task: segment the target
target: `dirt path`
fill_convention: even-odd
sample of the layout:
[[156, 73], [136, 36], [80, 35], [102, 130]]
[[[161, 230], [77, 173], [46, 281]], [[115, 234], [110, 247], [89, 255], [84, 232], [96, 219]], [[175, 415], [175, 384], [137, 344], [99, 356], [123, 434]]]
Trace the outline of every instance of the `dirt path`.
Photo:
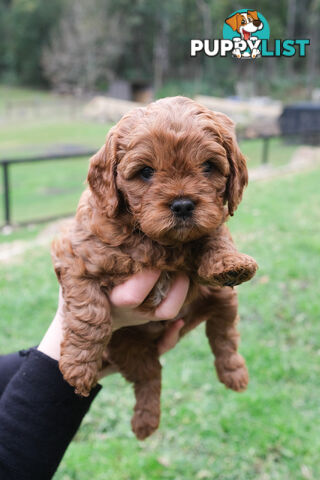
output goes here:
[[26, 254], [28, 251], [33, 250], [37, 247], [44, 247], [48, 248], [48, 251], [53, 238], [58, 232], [60, 229], [61, 225], [67, 221], [67, 219], [63, 219], [51, 223], [44, 228], [37, 236], [37, 237], [30, 240], [17, 240], [1, 244], [0, 245], [0, 264], [9, 263], [17, 259], [22, 255]]
[[270, 165], [262, 165], [256, 168], [249, 170], [249, 181], [268, 180], [286, 175], [298, 173], [316, 168], [320, 163], [320, 147], [314, 147], [302, 146], [296, 149], [293, 156], [288, 164], [278, 167]]
[[[313, 169], [320, 165], [320, 147], [310, 147], [305, 146], [297, 148], [290, 162], [284, 166], [276, 167], [269, 165], [265, 165], [249, 170], [249, 182], [255, 181], [268, 180], [286, 175], [293, 174]], [[49, 249], [50, 244], [54, 236], [59, 230], [61, 226], [67, 219], [63, 219], [52, 223], [45, 227], [35, 239], [25, 241], [21, 240], [0, 244], [0, 264], [9, 263], [20, 257], [36, 247], [45, 247]]]

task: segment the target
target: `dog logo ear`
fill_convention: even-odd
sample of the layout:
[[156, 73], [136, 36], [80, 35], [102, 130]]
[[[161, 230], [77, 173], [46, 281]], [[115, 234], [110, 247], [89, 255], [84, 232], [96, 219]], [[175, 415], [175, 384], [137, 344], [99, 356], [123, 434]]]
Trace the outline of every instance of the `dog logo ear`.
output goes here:
[[225, 20], [225, 24], [226, 23], [231, 27], [233, 31], [236, 31], [238, 29], [239, 25], [239, 17], [241, 17], [241, 14], [237, 13], [236, 12], [233, 16], [229, 17]]
[[214, 112], [217, 118], [223, 131], [222, 137], [223, 139], [223, 145], [226, 151], [230, 169], [230, 173], [227, 182], [225, 194], [225, 200], [228, 204], [228, 210], [230, 215], [232, 216], [237, 208], [242, 198], [243, 191], [248, 182], [248, 174], [245, 157], [243, 155], [240, 150], [236, 139], [235, 128], [234, 124], [230, 118], [219, 112]]
[[258, 11], [252, 11], [248, 10], [247, 13], [249, 15], [254, 19], [252, 20], [259, 20], [259, 18], [257, 12]]
[[97, 207], [103, 211], [108, 217], [114, 217], [116, 213], [119, 202], [119, 195], [117, 189], [116, 182], [117, 150], [114, 129], [111, 129], [107, 137], [105, 145], [90, 159], [89, 169], [87, 179], [90, 188], [96, 200]]

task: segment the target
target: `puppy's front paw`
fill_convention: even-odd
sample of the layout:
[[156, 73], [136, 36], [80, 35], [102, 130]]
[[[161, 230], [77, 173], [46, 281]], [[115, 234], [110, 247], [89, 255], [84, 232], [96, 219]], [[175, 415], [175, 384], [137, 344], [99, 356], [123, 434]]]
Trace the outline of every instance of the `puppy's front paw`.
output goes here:
[[248, 371], [244, 359], [239, 353], [235, 353], [227, 357], [218, 357], [215, 361], [215, 365], [218, 377], [221, 382], [225, 384], [226, 387], [236, 391], [240, 392], [244, 391], [247, 387], [249, 379]]
[[212, 262], [204, 263], [199, 267], [198, 272], [199, 276], [209, 284], [213, 286], [222, 286], [220, 287], [228, 286], [233, 287], [251, 279], [255, 275], [258, 265], [252, 257], [244, 254], [239, 254], [236, 256], [232, 255], [226, 256], [217, 262]]
[[146, 409], [142, 410], [136, 410], [133, 416], [131, 421], [132, 429], [136, 436], [139, 440], [143, 440], [148, 437], [158, 428], [160, 419], [158, 415]]

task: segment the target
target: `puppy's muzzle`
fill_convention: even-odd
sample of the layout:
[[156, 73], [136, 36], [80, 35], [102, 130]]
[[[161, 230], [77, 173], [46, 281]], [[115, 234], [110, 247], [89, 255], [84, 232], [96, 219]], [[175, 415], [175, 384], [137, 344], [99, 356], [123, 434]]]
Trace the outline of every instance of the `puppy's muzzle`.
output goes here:
[[186, 219], [191, 217], [193, 213], [195, 206], [194, 202], [190, 199], [186, 198], [178, 198], [180, 199], [175, 199], [170, 206], [170, 208], [174, 214], [176, 218]]

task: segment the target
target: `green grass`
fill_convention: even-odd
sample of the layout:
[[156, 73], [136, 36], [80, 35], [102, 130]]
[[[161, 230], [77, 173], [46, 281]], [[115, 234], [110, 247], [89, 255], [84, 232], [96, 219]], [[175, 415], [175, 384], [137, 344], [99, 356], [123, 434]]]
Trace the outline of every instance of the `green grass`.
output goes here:
[[24, 102], [44, 102], [53, 101], [55, 96], [48, 91], [23, 87], [19, 86], [15, 86], [0, 84], [0, 114], [4, 111], [7, 104], [11, 102], [11, 103], [18, 104]]
[[[55, 147], [61, 147], [71, 145], [77, 145], [96, 148], [100, 146], [110, 125], [80, 121], [52, 118], [49, 114], [46, 119], [20, 120], [16, 119], [14, 123], [0, 126], [2, 133], [0, 147], [0, 158], [16, 156], [23, 157], [51, 150]], [[33, 102], [40, 105], [53, 105], [58, 99], [59, 103], [64, 99], [67, 103], [72, 97], [65, 96], [61, 97], [50, 92], [21, 87], [14, 87], [0, 84], [0, 115], [4, 112], [5, 106], [8, 102], [17, 108], [27, 102]], [[270, 141], [270, 162], [276, 165], [286, 163], [297, 146], [287, 145], [277, 138]], [[261, 161], [262, 144], [261, 140], [241, 141], [241, 147], [247, 156], [250, 167], [259, 165]], [[168, 90], [163, 95], [173, 95]], [[190, 91], [188, 95], [194, 95]]]
[[0, 146], [0, 159], [4, 157], [9, 158], [15, 157], [22, 158], [26, 158], [31, 157], [36, 154], [58, 152], [70, 147], [87, 148], [98, 148], [104, 143], [105, 137], [110, 127], [110, 124], [95, 123], [86, 121], [65, 119], [59, 120], [47, 120], [40, 123], [34, 121], [28, 122], [9, 124], [2, 127], [2, 134]]
[[44, 226], [49, 224], [43, 223], [39, 224], [31, 224], [23, 227], [13, 228], [15, 229], [9, 228], [5, 228], [4, 230], [0, 230], [0, 245], [5, 243], [6, 244], [10, 243], [14, 241], [29, 241], [35, 239], [39, 233], [43, 230]]
[[[84, 183], [87, 174], [89, 157], [80, 159], [64, 160], [37, 163], [15, 164], [10, 166], [10, 174], [12, 217], [14, 222], [23, 221], [39, 218], [69, 213], [75, 210], [79, 197], [84, 188]], [[54, 153], [70, 148], [82, 149], [96, 151], [103, 143], [111, 124], [99, 124], [82, 121], [65, 120], [43, 123], [26, 123], [3, 126], [3, 135], [0, 144], [0, 158], [31, 158], [32, 155]], [[3, 222], [3, 195], [0, 195], [0, 225]], [[0, 189], [0, 194], [3, 187], [1, 182]]]
[[[86, 177], [88, 165], [88, 159], [54, 161], [10, 166], [10, 182], [12, 189], [11, 201], [13, 222], [26, 221], [58, 215], [66, 214], [75, 210]], [[96, 150], [103, 144], [110, 125], [71, 118], [57, 118], [48, 114], [45, 118], [18, 119], [13, 122], [7, 122], [1, 126], [0, 159], [7, 158], [29, 158], [33, 156], [73, 150], [77, 149]], [[53, 105], [57, 96], [46, 91], [41, 91], [18, 87], [11, 87], [0, 85], [0, 117], [4, 110], [6, 102], [13, 102], [18, 107], [27, 101], [34, 101], [40, 105], [44, 104]], [[281, 139], [272, 139], [270, 143], [269, 160], [272, 165], [282, 165], [288, 162], [296, 148], [296, 145], [286, 145]], [[262, 152], [262, 140], [257, 140], [241, 141], [241, 149], [247, 158], [249, 169], [260, 165]], [[0, 187], [0, 225], [4, 223], [2, 181]]]
[[[12, 217], [14, 222], [25, 221], [38, 218], [64, 214], [74, 211], [81, 193], [88, 169], [88, 158], [82, 159], [23, 164], [10, 166], [10, 182], [12, 189], [11, 201], [12, 205]], [[2, 127], [2, 136], [0, 144], [0, 158], [26, 158], [39, 154], [55, 153], [69, 148], [96, 150], [103, 144], [110, 125], [64, 119], [60, 121], [54, 120], [43, 122], [28, 122], [9, 124]], [[288, 163], [297, 145], [288, 145], [279, 139], [271, 139], [270, 144], [270, 163], [275, 166]], [[258, 140], [241, 141], [241, 148], [248, 160], [248, 168], [257, 167], [261, 162], [262, 141]], [[3, 223], [3, 206], [2, 183], [0, 183], [0, 224]]]
[[[297, 148], [297, 145], [288, 143], [284, 140], [280, 138], [273, 138], [269, 140], [269, 145], [268, 164], [275, 167], [284, 165], [289, 162]], [[241, 150], [246, 157], [248, 166], [250, 168], [258, 167], [262, 162], [263, 140], [259, 139], [254, 139], [250, 140], [246, 140], [240, 141], [240, 146]]]
[[12, 213], [15, 221], [24, 221], [31, 219], [51, 216], [74, 212], [80, 195], [84, 188], [84, 182], [88, 167], [88, 158], [83, 159], [76, 159], [43, 163], [35, 163], [27, 165], [14, 165], [11, 172], [12, 192]]
[[[84, 183], [88, 168], [88, 158], [78, 158], [69, 160], [24, 164], [15, 164], [10, 167], [11, 201], [11, 211], [13, 222], [25, 221], [70, 213], [75, 211], [81, 193], [84, 189]], [[1, 195], [0, 202], [1, 214], [2, 224], [3, 220], [3, 195]]]
[[[2, 136], [0, 144], [0, 159], [5, 157], [10, 158], [14, 157], [23, 158], [37, 154], [54, 152], [72, 146], [77, 146], [80, 148], [97, 148], [101, 146], [110, 127], [110, 124], [95, 123], [86, 121], [66, 119], [60, 120], [49, 120], [40, 123], [38, 121], [20, 122], [16, 122], [2, 127]], [[287, 144], [281, 139], [275, 138], [270, 140], [269, 157], [269, 161], [273, 166], [281, 165], [288, 162], [297, 147], [297, 145]], [[250, 140], [244, 140], [240, 142], [241, 149], [247, 158], [249, 167], [254, 167], [261, 164], [263, 143], [261, 139], [254, 139]]]
[[[131, 389], [120, 376], [115, 375], [104, 380], [104, 386], [71, 445], [56, 475], [54, 480], [104, 480], [111, 477], [120, 480], [192, 480], [196, 479], [239, 480], [295, 480], [320, 478], [319, 452], [320, 380], [320, 321], [319, 291], [320, 287], [320, 228], [319, 191], [320, 169], [311, 172], [279, 178], [269, 182], [257, 182], [250, 185], [238, 212], [229, 224], [239, 249], [253, 255], [259, 263], [260, 271], [252, 282], [239, 287], [242, 341], [240, 351], [246, 357], [251, 379], [249, 389], [240, 395], [226, 389], [217, 380], [212, 366], [213, 361], [201, 326], [164, 357], [161, 425], [158, 432], [144, 443], [137, 442], [129, 427], [134, 398]], [[11, 265], [1, 265], [0, 292], [0, 349], [3, 353], [37, 344], [55, 312], [57, 288], [48, 251], [37, 248], [33, 253]]]

